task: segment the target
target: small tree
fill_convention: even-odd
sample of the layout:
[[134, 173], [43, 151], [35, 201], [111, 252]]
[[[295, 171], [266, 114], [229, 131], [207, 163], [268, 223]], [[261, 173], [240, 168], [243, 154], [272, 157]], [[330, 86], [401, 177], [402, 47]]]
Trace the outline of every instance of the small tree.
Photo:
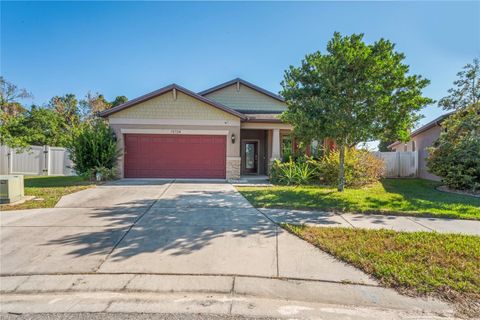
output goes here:
[[448, 90], [449, 95], [443, 98], [439, 101], [438, 105], [446, 110], [458, 110], [475, 104], [480, 102], [480, 60], [477, 58], [473, 60], [472, 64], [468, 64], [463, 67], [463, 70], [457, 73], [458, 79], [454, 83], [455, 87]]
[[439, 138], [429, 150], [429, 155], [427, 165], [430, 172], [441, 177], [444, 183], [448, 186], [455, 189], [480, 190], [480, 103], [477, 103], [462, 109], [453, 114], [442, 123], [443, 131]]
[[474, 59], [473, 64], [468, 64], [457, 74], [458, 78], [454, 83], [455, 87], [448, 90], [449, 95], [443, 98], [439, 101], [439, 105], [447, 110], [457, 110], [442, 123], [443, 131], [439, 138], [429, 150], [429, 156], [427, 160], [427, 164], [429, 171], [441, 177], [444, 183], [451, 188], [459, 189], [480, 190], [480, 63], [478, 59]]
[[65, 118], [67, 125], [71, 127], [75, 127], [79, 125], [81, 121], [81, 116], [77, 98], [74, 94], [67, 94], [63, 96], [55, 96], [51, 98], [49, 102], [48, 107]]
[[281, 116], [294, 126], [297, 135], [303, 135], [320, 141], [327, 137], [335, 139], [339, 152], [338, 190], [343, 191], [345, 182], [344, 169], [345, 148], [354, 146], [361, 142], [382, 139], [393, 139], [408, 140], [409, 131], [419, 118], [418, 111], [433, 100], [422, 96], [422, 89], [428, 85], [429, 81], [417, 75], [409, 75], [409, 66], [403, 63], [405, 55], [395, 51], [393, 43], [382, 39], [370, 45], [363, 43], [363, 34], [342, 37], [337, 31], [327, 45], [327, 53], [316, 52], [305, 57], [300, 67], [290, 67], [285, 73], [282, 93], [286, 100], [289, 109]]
[[75, 169], [79, 174], [86, 175], [94, 175], [98, 172], [108, 172], [113, 173], [120, 153], [117, 147], [117, 139], [112, 129], [102, 119], [98, 119], [83, 124], [78, 128], [71, 143], [68, 147], [71, 155], [71, 159], [75, 165]]

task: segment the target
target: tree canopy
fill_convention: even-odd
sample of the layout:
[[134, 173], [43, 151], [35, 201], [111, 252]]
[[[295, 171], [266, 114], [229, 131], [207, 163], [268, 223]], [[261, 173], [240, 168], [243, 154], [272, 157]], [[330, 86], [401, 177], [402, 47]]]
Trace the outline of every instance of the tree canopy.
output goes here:
[[12, 115], [16, 115], [25, 111], [25, 109], [18, 100], [33, 98], [33, 95], [25, 89], [21, 89], [12, 83], [0, 76], [0, 107], [2, 112], [8, 116]]
[[70, 136], [69, 132], [73, 129], [67, 123], [63, 115], [49, 108], [40, 108], [33, 105], [30, 109], [13, 117], [7, 117], [2, 113], [2, 124], [0, 127], [0, 144], [21, 149], [33, 145], [66, 146]]
[[75, 132], [83, 123], [97, 120], [98, 113], [113, 106], [129, 101], [125, 96], [117, 96], [112, 102], [108, 102], [102, 94], [97, 93], [93, 94], [89, 92], [84, 99], [78, 100], [76, 96], [70, 93], [65, 95], [52, 97], [45, 106], [32, 105], [29, 109], [21, 104], [22, 100], [33, 97], [26, 89], [22, 89], [0, 77], [1, 94], [0, 101], [1, 105], [0, 114], [0, 144], [15, 148], [23, 148], [33, 145], [67, 146]]
[[409, 75], [409, 66], [404, 63], [405, 55], [394, 50], [396, 45], [383, 38], [371, 44], [366, 44], [363, 40], [363, 33], [344, 36], [337, 32], [329, 42], [325, 54], [319, 51], [306, 55], [299, 67], [292, 66], [285, 71], [282, 94], [286, 100], [288, 107], [282, 118], [293, 125], [296, 135], [308, 139], [321, 140], [328, 137], [335, 139], [340, 152], [339, 187], [340, 192], [344, 187], [343, 157], [345, 148], [354, 146], [361, 142], [376, 140], [407, 140], [411, 129], [420, 117], [418, 113], [425, 105], [432, 103], [432, 100], [422, 95], [422, 91], [430, 82], [419, 75]]

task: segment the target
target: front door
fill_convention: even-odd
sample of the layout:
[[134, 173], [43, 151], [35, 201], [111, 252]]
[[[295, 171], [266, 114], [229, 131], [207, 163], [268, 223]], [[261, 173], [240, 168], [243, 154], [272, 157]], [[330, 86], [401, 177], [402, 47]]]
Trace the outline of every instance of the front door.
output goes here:
[[243, 160], [244, 158], [243, 165], [243, 173], [248, 174], [257, 174], [258, 172], [258, 141], [245, 141], [243, 151], [244, 149]]

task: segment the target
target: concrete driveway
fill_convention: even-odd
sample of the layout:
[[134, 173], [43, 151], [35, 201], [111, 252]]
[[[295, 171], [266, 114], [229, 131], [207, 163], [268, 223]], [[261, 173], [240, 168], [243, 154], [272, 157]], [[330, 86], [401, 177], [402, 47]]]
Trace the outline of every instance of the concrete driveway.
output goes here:
[[377, 284], [362, 272], [335, 259], [314, 247], [280, 229], [262, 213], [251, 206], [230, 184], [218, 182], [151, 180], [121, 180], [110, 184], [82, 191], [63, 197], [55, 208], [2, 212], [0, 216], [1, 231], [0, 274], [5, 275], [91, 273], [136, 273], [214, 275], [242, 275], [321, 280], [370, 284]]

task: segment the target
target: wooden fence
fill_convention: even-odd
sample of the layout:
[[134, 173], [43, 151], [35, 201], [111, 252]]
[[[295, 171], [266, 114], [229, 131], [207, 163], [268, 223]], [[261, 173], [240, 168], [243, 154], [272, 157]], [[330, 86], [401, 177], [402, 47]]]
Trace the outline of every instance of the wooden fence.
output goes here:
[[384, 161], [386, 166], [386, 177], [392, 178], [407, 177], [418, 177], [418, 154], [417, 150], [412, 152], [375, 152], [375, 155]]
[[69, 157], [69, 153], [65, 148], [46, 146], [31, 146], [27, 149], [19, 151], [5, 146], [0, 146], [0, 174], [45, 175], [74, 175], [73, 164]]

